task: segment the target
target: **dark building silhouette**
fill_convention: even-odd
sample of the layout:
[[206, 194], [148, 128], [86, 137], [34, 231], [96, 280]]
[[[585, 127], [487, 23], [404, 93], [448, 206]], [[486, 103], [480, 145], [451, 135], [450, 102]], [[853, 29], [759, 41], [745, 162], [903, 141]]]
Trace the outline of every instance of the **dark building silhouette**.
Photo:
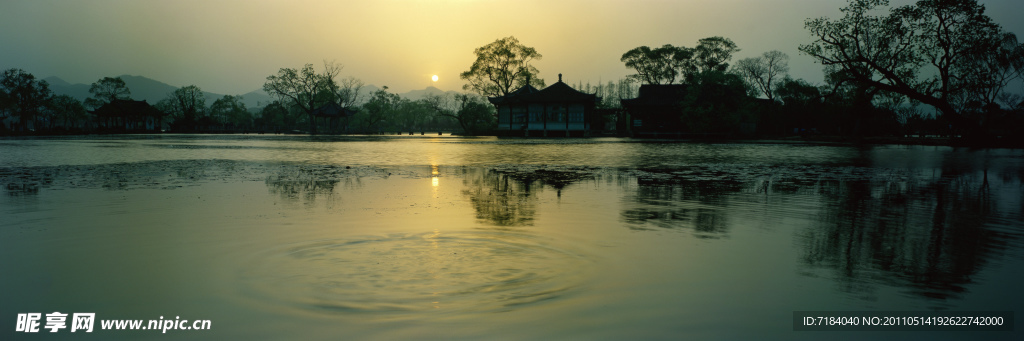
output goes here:
[[641, 85], [637, 98], [620, 100], [623, 108], [623, 115], [620, 119], [628, 122], [625, 126], [628, 130], [619, 134], [628, 136], [669, 137], [689, 138], [741, 136], [754, 134], [757, 130], [758, 112], [766, 111], [767, 107], [762, 109], [759, 101], [746, 95], [743, 90], [721, 82], [695, 86], [683, 84], [659, 85]]
[[144, 100], [140, 101], [130, 100], [115, 99], [90, 112], [95, 115], [96, 120], [98, 127], [111, 130], [132, 131], [145, 131], [149, 132], [160, 131], [163, 127], [163, 119], [168, 115], [157, 109]]
[[561, 73], [558, 82], [541, 90], [527, 85], [504, 96], [487, 98], [490, 102], [496, 106], [498, 114], [497, 133], [503, 135], [528, 136], [588, 136], [593, 122], [596, 118], [595, 109], [600, 98], [595, 95], [577, 91], [562, 81]]
[[681, 104], [687, 93], [688, 85], [683, 84], [660, 85], [656, 84], [645, 84], [640, 87], [637, 98], [620, 100], [625, 115], [622, 119], [626, 122], [627, 135], [653, 135], [665, 133], [677, 133], [682, 132], [684, 128], [679, 116], [681, 109]]

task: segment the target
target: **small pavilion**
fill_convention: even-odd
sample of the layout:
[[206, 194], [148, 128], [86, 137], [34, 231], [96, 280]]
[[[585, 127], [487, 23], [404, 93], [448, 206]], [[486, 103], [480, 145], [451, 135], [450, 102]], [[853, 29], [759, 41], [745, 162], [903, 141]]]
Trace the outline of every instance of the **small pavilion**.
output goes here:
[[95, 115], [98, 126], [109, 129], [116, 129], [126, 131], [144, 131], [153, 132], [162, 130], [163, 119], [167, 114], [157, 109], [144, 100], [140, 101], [119, 99], [115, 99], [90, 112]]
[[601, 99], [595, 95], [577, 91], [563, 81], [560, 73], [558, 82], [541, 90], [535, 89], [528, 81], [526, 85], [504, 96], [487, 98], [497, 108], [498, 116], [497, 130], [499, 134], [514, 136], [588, 136], [591, 128], [591, 123], [594, 119], [596, 105]]
[[356, 111], [343, 107], [337, 103], [331, 102], [313, 110], [312, 114], [315, 120], [322, 119], [327, 126], [328, 131], [333, 132], [337, 132], [340, 119], [344, 118], [346, 119], [346, 123], [343, 131], [347, 130], [347, 120], [350, 117], [356, 114]]

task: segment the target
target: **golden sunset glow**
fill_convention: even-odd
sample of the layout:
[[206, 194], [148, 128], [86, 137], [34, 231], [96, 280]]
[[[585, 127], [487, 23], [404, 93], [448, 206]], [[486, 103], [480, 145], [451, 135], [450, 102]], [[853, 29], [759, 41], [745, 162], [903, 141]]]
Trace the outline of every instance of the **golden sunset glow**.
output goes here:
[[437, 75], [433, 75], [431, 78], [433, 82], [437, 82], [438, 81], [438, 77]]
[[[421, 70], [447, 75], [441, 90], [461, 90], [463, 81], [455, 76], [469, 68], [474, 60], [473, 50], [503, 37], [514, 36], [525, 45], [536, 48], [544, 57], [531, 63], [551, 85], [562, 72], [567, 82], [597, 83], [618, 80], [632, 73], [620, 60], [623, 53], [638, 46], [695, 46], [700, 38], [719, 36], [731, 38], [741, 50], [733, 60], [755, 56], [774, 49], [790, 55], [791, 77], [822, 82], [821, 66], [797, 51], [797, 46], [811, 41], [803, 22], [808, 18], [839, 15], [837, 2], [810, 0], [776, 1], [727, 0], [639, 1], [598, 0], [594, 1], [427, 1], [405, 0], [383, 1], [222, 1], [218, 0], [134, 1], [91, 1], [0, 1], [0, 37], [5, 44], [0, 54], [0, 67], [24, 69], [40, 78], [56, 76], [71, 83], [90, 84], [105, 76], [140, 75], [176, 86], [197, 85], [205, 91], [227, 94], [242, 94], [261, 88], [267, 77], [282, 68], [300, 68], [309, 62], [320, 67], [325, 60], [345, 65], [341, 74], [400, 93], [424, 87]], [[1009, 32], [1024, 35], [1024, 21], [1016, 20], [1022, 4], [1019, 0], [986, 0], [987, 12]]]
[[[432, 165], [431, 176], [432, 187], [436, 187], [435, 188], [439, 186], [439, 173], [438, 166], [436, 165]], [[434, 76], [435, 81], [437, 76]]]

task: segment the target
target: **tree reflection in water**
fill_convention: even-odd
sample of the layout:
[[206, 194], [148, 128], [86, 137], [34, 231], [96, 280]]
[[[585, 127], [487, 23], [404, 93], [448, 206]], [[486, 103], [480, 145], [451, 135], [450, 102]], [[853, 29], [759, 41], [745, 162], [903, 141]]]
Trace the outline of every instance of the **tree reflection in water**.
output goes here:
[[560, 167], [556, 169], [540, 167], [517, 166], [494, 169], [471, 168], [463, 170], [463, 181], [466, 188], [463, 192], [469, 199], [472, 206], [477, 213], [477, 218], [495, 226], [506, 227], [531, 225], [536, 215], [536, 192], [546, 187], [555, 189], [560, 197], [562, 189], [576, 182], [593, 178], [589, 170]]
[[340, 183], [344, 188], [357, 188], [363, 186], [362, 179], [367, 178], [386, 178], [392, 174], [389, 170], [377, 167], [358, 167], [330, 165], [296, 164], [275, 165], [276, 170], [264, 180], [270, 193], [277, 195], [284, 201], [293, 202], [301, 201], [306, 206], [314, 205], [320, 199], [326, 200], [329, 205], [336, 200], [335, 189]]
[[635, 193], [627, 196], [625, 200], [626, 207], [621, 213], [623, 220], [630, 229], [639, 230], [649, 230], [653, 227], [664, 229], [691, 229], [698, 238], [720, 238], [727, 235], [728, 227], [728, 217], [726, 213], [730, 195], [740, 192], [744, 188], [742, 183], [731, 180], [693, 180], [682, 177], [675, 176], [670, 173], [654, 173], [637, 177], [637, 188]]
[[903, 181], [824, 181], [819, 184], [819, 192], [824, 201], [819, 224], [802, 232], [802, 242], [805, 249], [802, 262], [813, 269], [832, 269], [843, 290], [854, 294], [870, 296], [874, 289], [872, 283], [883, 283], [907, 288], [910, 295], [939, 299], [955, 298], [966, 291], [966, 286], [985, 264], [1004, 251], [1015, 234], [999, 221], [999, 206], [991, 191], [987, 172], [964, 174], [946, 168], [940, 178]]
[[266, 183], [270, 193], [277, 195], [282, 199], [288, 201], [301, 201], [307, 205], [311, 205], [315, 203], [318, 197], [322, 197], [329, 201], [333, 199], [334, 189], [340, 180], [315, 180], [311, 179], [295, 180], [289, 180], [277, 178], [267, 178]]
[[335, 193], [335, 187], [343, 181], [348, 186], [357, 186], [359, 181], [359, 177], [347, 177], [341, 178], [317, 176], [305, 176], [299, 173], [291, 172], [280, 172], [279, 174], [267, 177], [265, 182], [270, 193], [279, 196], [282, 200], [290, 202], [297, 202], [301, 201], [304, 205], [309, 206], [313, 205], [317, 202], [318, 198], [325, 200], [329, 203], [333, 202]]
[[493, 225], [502, 227], [531, 225], [536, 213], [535, 195], [530, 192], [529, 184], [523, 184], [513, 181], [508, 175], [491, 170], [475, 168], [466, 172], [463, 182], [467, 189], [462, 192], [467, 196], [476, 213], [477, 219], [484, 220]]
[[879, 284], [900, 288], [910, 296], [941, 300], [959, 297], [987, 264], [1005, 253], [1024, 232], [1022, 207], [1012, 204], [1021, 199], [1022, 172], [1009, 166], [991, 172], [980, 166], [954, 160], [945, 162], [937, 168], [919, 171], [844, 166], [730, 167], [707, 165], [665, 170], [639, 170], [625, 176], [636, 180], [635, 189], [625, 193], [621, 218], [627, 227], [634, 230], [664, 230], [689, 231], [699, 238], [723, 238], [742, 219], [729, 219], [750, 213], [754, 206], [806, 222], [806, 227], [798, 229], [797, 247], [803, 251], [800, 260], [806, 275], [834, 278], [840, 285], [842, 291], [871, 300]]

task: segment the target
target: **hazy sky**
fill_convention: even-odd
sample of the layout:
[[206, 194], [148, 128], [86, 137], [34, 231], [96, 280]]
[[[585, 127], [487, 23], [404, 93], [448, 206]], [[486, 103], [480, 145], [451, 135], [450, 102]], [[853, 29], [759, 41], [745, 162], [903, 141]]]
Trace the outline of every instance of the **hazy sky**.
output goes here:
[[[353, 76], [372, 84], [403, 92], [432, 85], [447, 91], [462, 89], [458, 73], [467, 70], [474, 60], [473, 49], [510, 35], [544, 55], [534, 63], [548, 84], [555, 82], [560, 72], [570, 84], [616, 80], [630, 73], [619, 60], [623, 53], [637, 46], [670, 44], [693, 47], [703, 37], [722, 36], [732, 39], [741, 50], [732, 61], [777, 49], [790, 55], [791, 75], [817, 83], [822, 81], [821, 67], [796, 49], [812, 39], [803, 26], [805, 18], [825, 16], [837, 18], [846, 0], [583, 0], [385, 0], [381, 1], [313, 0], [257, 1], [253, 0], [97, 1], [0, 0], [0, 68], [21, 68], [39, 77], [58, 76], [69, 82], [89, 84], [105, 76], [141, 75], [179, 86], [194, 84], [206, 91], [237, 95], [261, 88], [267, 76], [284, 67], [299, 68], [310, 62], [321, 68], [325, 59], [346, 65], [341, 76]], [[981, 0], [991, 18], [1024, 39], [1024, 0]], [[893, 0], [893, 4], [909, 4], [911, 0]], [[429, 78], [439, 75], [436, 84]]]

